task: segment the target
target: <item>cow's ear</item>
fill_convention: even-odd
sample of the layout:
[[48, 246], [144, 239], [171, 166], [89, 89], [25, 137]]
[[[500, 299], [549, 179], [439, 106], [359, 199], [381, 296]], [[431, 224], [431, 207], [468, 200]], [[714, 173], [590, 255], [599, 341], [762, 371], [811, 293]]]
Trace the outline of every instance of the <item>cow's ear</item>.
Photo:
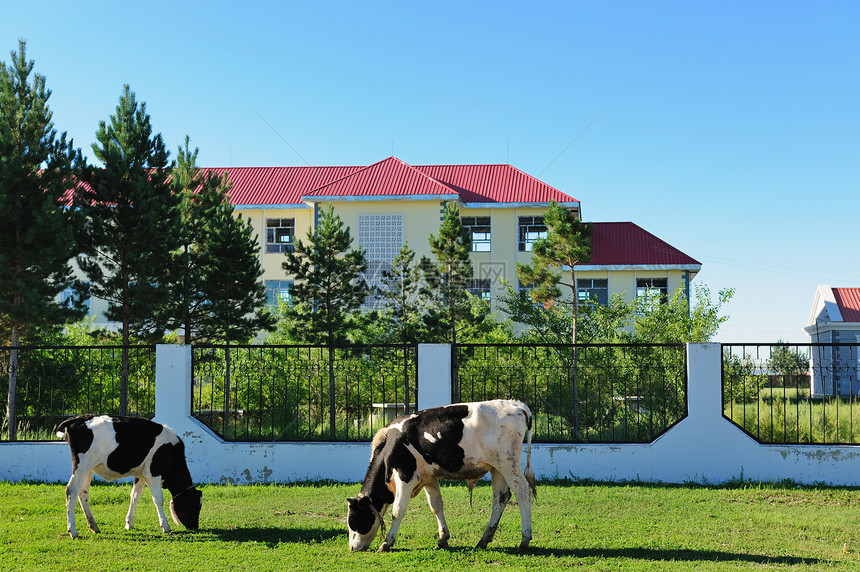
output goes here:
[[363, 496], [358, 499], [358, 506], [361, 508], [366, 508], [370, 506], [371, 504], [371, 500], [369, 496]]
[[358, 498], [356, 497], [351, 497], [347, 499], [348, 505], [350, 507], [356, 507], [358, 503]]

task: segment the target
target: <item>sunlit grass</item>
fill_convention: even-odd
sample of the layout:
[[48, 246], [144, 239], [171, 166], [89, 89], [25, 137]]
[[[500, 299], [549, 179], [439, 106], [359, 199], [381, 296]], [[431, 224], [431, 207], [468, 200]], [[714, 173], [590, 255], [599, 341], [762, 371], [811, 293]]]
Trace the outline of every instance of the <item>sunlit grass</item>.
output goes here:
[[740, 569], [855, 570], [860, 564], [860, 493], [856, 490], [739, 483], [726, 487], [623, 485], [559, 482], [539, 483], [532, 548], [526, 554], [517, 554], [521, 522], [516, 506], [508, 507], [494, 542], [487, 551], [474, 549], [489, 516], [491, 489], [479, 484], [470, 508], [468, 489], [458, 483], [442, 487], [452, 536], [449, 550], [435, 550], [435, 521], [422, 495], [412, 500], [392, 554], [348, 552], [345, 519], [346, 498], [359, 490], [358, 484], [319, 483], [257, 486], [205, 486], [201, 530], [194, 533], [180, 528], [162, 535], [147, 491], [138, 508], [135, 529], [127, 532], [123, 527], [130, 486], [95, 484], [92, 491], [92, 507], [103, 533], [93, 536], [78, 509], [79, 539], [71, 540], [66, 533], [63, 484], [0, 484], [0, 570], [421, 570], [577, 569], [598, 570], [732, 570]]

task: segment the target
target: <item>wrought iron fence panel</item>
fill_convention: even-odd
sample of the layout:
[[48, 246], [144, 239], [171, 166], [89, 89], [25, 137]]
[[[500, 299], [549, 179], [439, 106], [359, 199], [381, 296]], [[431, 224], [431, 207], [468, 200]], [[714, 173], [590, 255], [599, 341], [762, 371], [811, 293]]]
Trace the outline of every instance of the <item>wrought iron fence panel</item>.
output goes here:
[[686, 352], [682, 344], [641, 345], [637, 344], [561, 345], [547, 344], [458, 344], [453, 351], [457, 362], [459, 399], [463, 402], [493, 399], [519, 399], [529, 406], [533, 414], [533, 441], [544, 442], [640, 443], [652, 441], [686, 416]]
[[[32, 441], [57, 440], [54, 429], [59, 422], [66, 418], [85, 413], [118, 415], [123, 414], [153, 418], [155, 410], [155, 346], [130, 346], [126, 348], [128, 360], [128, 381], [125, 412], [121, 410], [122, 395], [123, 346], [21, 346], [14, 350], [8, 346], [0, 348], [0, 393], [6, 401], [11, 376], [15, 379], [15, 405], [17, 421], [17, 439]], [[8, 434], [7, 410], [5, 406], [0, 409], [1, 439], [6, 439]], [[14, 372], [10, 366], [12, 351], [17, 351], [17, 367]]]
[[858, 344], [782, 344], [722, 344], [723, 416], [761, 443], [796, 444], [860, 444], [860, 394]]
[[396, 345], [315, 346], [237, 346], [196, 345], [192, 349], [192, 415], [228, 441], [355, 441], [370, 440], [375, 432], [398, 414], [414, 411], [417, 403], [417, 347]]

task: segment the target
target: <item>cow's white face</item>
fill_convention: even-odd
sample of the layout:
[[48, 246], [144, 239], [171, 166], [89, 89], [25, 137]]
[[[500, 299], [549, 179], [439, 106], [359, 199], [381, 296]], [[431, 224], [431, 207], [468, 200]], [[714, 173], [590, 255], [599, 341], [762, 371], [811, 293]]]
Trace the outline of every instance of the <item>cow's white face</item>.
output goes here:
[[367, 550], [377, 533], [382, 522], [379, 514], [372, 505], [370, 497], [364, 496], [348, 498], [348, 514], [347, 518], [349, 545], [351, 551], [363, 551]]

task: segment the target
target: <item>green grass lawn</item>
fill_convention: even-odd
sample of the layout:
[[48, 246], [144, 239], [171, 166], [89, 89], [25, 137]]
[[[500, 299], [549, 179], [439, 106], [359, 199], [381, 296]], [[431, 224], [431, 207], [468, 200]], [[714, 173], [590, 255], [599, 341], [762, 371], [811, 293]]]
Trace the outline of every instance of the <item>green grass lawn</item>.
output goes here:
[[495, 540], [486, 551], [474, 549], [488, 518], [491, 490], [486, 484], [476, 488], [471, 509], [467, 487], [457, 484], [442, 487], [452, 536], [449, 550], [435, 550], [435, 521], [422, 494], [413, 499], [392, 553], [349, 553], [345, 525], [346, 498], [357, 493], [358, 484], [311, 484], [251, 486], [205, 486], [201, 530], [195, 533], [176, 526], [173, 533], [162, 534], [147, 490], [138, 508], [135, 531], [123, 530], [130, 489], [128, 484], [93, 484], [90, 503], [103, 533], [92, 535], [78, 507], [78, 539], [72, 541], [66, 533], [63, 484], [0, 484], [0, 570], [34, 570], [95, 571], [148, 570], [382, 570], [389, 571], [478, 570], [733, 570], [738, 569], [819, 570], [860, 570], [860, 491], [853, 489], [803, 488], [787, 485], [749, 485], [725, 487], [618, 485], [582, 483], [540, 483], [533, 513], [534, 539], [528, 553], [517, 554], [521, 522], [516, 506], [508, 506]]

